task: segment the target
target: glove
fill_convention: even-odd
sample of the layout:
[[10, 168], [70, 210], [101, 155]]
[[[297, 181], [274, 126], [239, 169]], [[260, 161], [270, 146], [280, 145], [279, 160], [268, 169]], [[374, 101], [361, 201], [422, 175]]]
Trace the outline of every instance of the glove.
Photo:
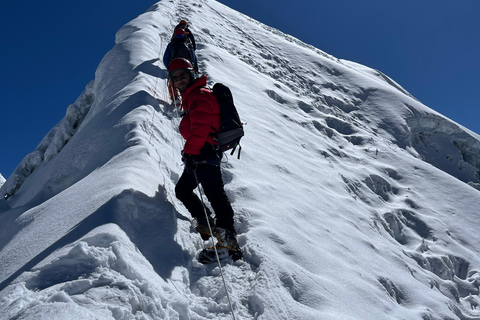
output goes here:
[[185, 168], [187, 172], [192, 173], [197, 169], [197, 164], [195, 160], [195, 156], [190, 154], [188, 154], [183, 151], [182, 152], [182, 161], [184, 164]]

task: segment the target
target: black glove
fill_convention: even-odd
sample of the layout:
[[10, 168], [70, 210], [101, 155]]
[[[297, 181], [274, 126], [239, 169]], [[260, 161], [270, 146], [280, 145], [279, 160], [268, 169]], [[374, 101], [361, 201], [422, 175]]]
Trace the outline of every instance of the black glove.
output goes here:
[[190, 154], [188, 154], [183, 151], [182, 152], [182, 162], [184, 163], [186, 171], [190, 173], [194, 172], [197, 168], [197, 163], [195, 160], [195, 156]]

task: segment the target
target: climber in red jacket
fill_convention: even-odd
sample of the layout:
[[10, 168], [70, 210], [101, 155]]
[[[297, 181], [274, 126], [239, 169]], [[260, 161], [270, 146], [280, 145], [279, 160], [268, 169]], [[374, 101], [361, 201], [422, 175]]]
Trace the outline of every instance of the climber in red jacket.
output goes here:
[[[184, 114], [180, 124], [180, 132], [185, 141], [182, 157], [185, 167], [184, 171], [177, 184], [175, 190], [177, 198], [182, 201], [193, 217], [194, 228], [206, 240], [212, 235], [208, 227], [206, 215], [207, 212], [213, 231], [213, 235], [217, 237], [217, 248], [225, 248], [235, 251], [240, 251], [234, 227], [234, 213], [225, 191], [220, 168], [222, 153], [218, 148], [214, 139], [214, 133], [220, 129], [220, 107], [214, 94], [206, 87], [207, 83], [207, 76], [196, 77], [193, 66], [186, 58], [176, 58], [169, 65], [169, 77], [175, 87], [182, 94], [182, 107]], [[210, 210], [205, 207], [193, 191], [201, 183], [205, 194], [215, 213], [216, 221], [212, 220]]]

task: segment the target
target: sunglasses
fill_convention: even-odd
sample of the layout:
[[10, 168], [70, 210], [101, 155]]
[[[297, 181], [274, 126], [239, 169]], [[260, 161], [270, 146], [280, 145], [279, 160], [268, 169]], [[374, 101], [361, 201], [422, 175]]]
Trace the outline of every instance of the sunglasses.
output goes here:
[[190, 75], [186, 72], [184, 72], [180, 73], [180, 74], [176, 76], [172, 76], [171, 79], [173, 83], [183, 80], [188, 79], [186, 78]]

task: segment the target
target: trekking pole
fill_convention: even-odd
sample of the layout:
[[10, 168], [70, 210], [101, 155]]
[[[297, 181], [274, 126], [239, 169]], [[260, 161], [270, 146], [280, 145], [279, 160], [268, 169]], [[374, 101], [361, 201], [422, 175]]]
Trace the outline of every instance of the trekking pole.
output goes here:
[[226, 293], [227, 298], [231, 311], [233, 319], [233, 320], [237, 320], [236, 319], [233, 307], [228, 291], [226, 284], [225, 278], [223, 272], [217, 249], [213, 242], [213, 234], [209, 219], [208, 213], [207, 212], [205, 203], [203, 199], [203, 195], [199, 182], [197, 175], [196, 170], [193, 171], [199, 191], [199, 192], [202, 205], [205, 215], [210, 233], [212, 237], [212, 241], [215, 254], [216, 258], [219, 268], [223, 283]]

